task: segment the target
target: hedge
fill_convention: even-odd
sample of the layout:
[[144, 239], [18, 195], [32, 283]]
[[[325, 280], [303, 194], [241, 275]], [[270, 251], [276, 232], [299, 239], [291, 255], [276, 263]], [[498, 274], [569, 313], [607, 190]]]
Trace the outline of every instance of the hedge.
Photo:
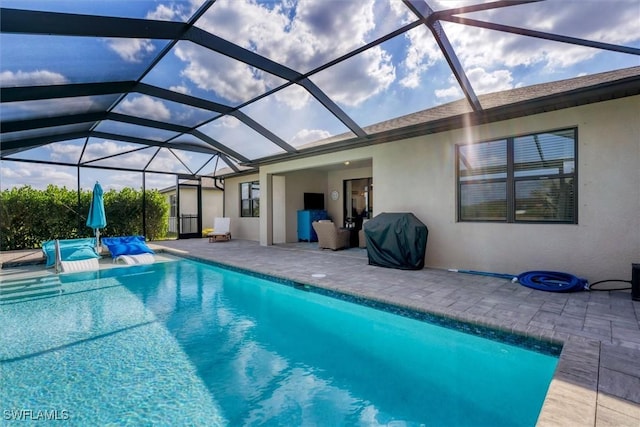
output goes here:
[[[0, 250], [14, 250], [40, 248], [43, 241], [53, 239], [61, 239], [91, 237], [95, 232], [85, 224], [92, 194], [91, 190], [81, 190], [78, 198], [78, 191], [50, 185], [44, 190], [38, 190], [28, 186], [3, 190], [0, 194]], [[143, 192], [128, 187], [120, 191], [110, 190], [104, 193], [105, 210], [107, 218], [107, 226], [101, 230], [101, 236], [145, 235], [143, 230], [142, 209]], [[169, 205], [165, 197], [156, 190], [147, 190], [145, 195], [146, 203], [146, 236], [150, 241], [165, 238], [168, 230]]]

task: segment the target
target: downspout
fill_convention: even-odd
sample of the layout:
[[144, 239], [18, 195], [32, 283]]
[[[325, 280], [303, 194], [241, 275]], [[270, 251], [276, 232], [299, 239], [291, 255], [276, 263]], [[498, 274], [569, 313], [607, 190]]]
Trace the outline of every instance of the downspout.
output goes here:
[[224, 183], [224, 178], [222, 178], [214, 177], [214, 186], [218, 189], [224, 192], [224, 187], [219, 186], [218, 184], [218, 180], [220, 180], [221, 183]]
[[224, 185], [224, 178], [213, 177], [214, 181], [214, 185], [215, 187], [223, 192], [223, 218], [225, 215], [225, 205], [226, 205], [224, 193], [225, 189], [224, 186], [220, 186], [218, 183], [218, 180], [220, 180], [221, 184]]

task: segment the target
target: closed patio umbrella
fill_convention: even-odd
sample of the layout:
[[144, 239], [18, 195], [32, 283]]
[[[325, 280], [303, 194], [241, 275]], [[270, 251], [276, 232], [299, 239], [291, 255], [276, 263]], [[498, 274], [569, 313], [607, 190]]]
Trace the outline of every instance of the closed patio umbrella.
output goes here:
[[92, 199], [86, 223], [86, 225], [94, 230], [96, 238], [96, 250], [100, 253], [100, 244], [99, 240], [100, 234], [100, 229], [105, 227], [107, 224], [103, 196], [103, 190], [99, 182], [96, 182], [93, 189]]

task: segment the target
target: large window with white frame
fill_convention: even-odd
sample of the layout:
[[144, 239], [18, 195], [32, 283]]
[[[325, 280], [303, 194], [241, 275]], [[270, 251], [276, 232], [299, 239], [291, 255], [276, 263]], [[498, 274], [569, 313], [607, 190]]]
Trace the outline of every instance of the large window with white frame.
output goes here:
[[458, 221], [534, 222], [549, 223], [577, 223], [577, 178], [576, 163], [577, 129], [571, 128], [456, 146], [457, 176], [457, 203]]
[[251, 182], [245, 182], [240, 184], [241, 200], [241, 217], [259, 217], [260, 188], [260, 184], [258, 180]]

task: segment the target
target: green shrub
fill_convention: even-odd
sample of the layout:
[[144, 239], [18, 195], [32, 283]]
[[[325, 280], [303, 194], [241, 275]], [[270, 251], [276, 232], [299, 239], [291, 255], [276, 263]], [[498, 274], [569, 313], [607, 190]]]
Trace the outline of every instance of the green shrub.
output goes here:
[[[86, 217], [88, 212], [92, 194], [90, 190], [78, 192], [67, 188], [50, 185], [44, 190], [36, 190], [29, 186], [9, 189], [0, 192], [0, 250], [14, 250], [40, 248], [42, 241], [58, 238], [76, 238], [93, 236], [93, 230], [86, 226]], [[101, 236], [144, 235], [151, 240], [166, 238], [168, 228], [169, 206], [164, 196], [156, 190], [147, 190], [145, 195], [146, 207], [146, 234], [143, 229], [143, 192], [128, 187], [120, 191], [110, 190], [104, 194], [105, 211], [107, 218], [107, 226], [101, 230]]]

